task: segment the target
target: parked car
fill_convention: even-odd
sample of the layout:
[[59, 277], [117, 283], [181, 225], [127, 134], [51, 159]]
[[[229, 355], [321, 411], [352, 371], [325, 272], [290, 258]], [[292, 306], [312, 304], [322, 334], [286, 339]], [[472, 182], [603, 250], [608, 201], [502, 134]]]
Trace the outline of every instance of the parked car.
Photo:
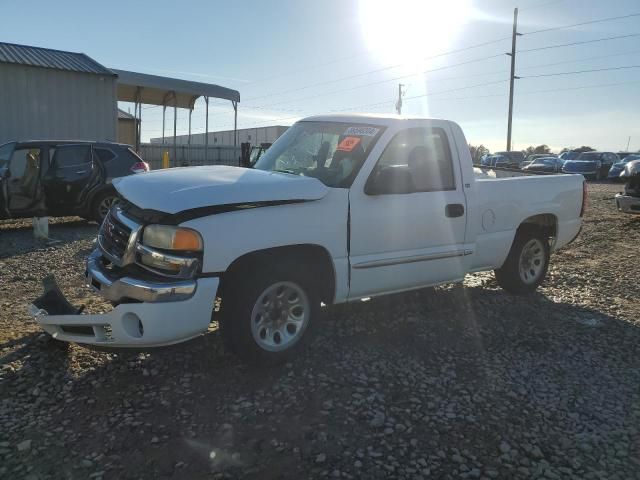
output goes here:
[[570, 160], [574, 160], [578, 158], [582, 152], [568, 151], [560, 154], [558, 157], [564, 161]]
[[509, 160], [509, 168], [521, 168], [524, 161], [525, 160], [523, 152], [519, 151], [503, 151], [501, 152], [495, 152], [494, 156], [495, 155], [499, 155], [505, 157]]
[[624, 192], [616, 195], [615, 198], [617, 209], [622, 212], [632, 214], [640, 214], [640, 160], [633, 160], [626, 163], [621, 176], [626, 182]]
[[623, 172], [625, 166], [628, 162], [636, 160], [640, 160], [640, 154], [631, 154], [626, 156], [621, 160], [613, 164], [609, 171], [608, 175], [608, 179], [615, 182], [619, 182], [624, 181], [619, 175]]
[[127, 145], [108, 142], [64, 141], [27, 141], [6, 143], [0, 147], [0, 218], [23, 218], [37, 216], [61, 216], [76, 215], [101, 221], [117, 198], [117, 193], [112, 184], [113, 179], [133, 174], [149, 171], [149, 166]]
[[557, 158], [557, 156], [553, 154], [530, 154], [532, 155], [528, 155], [522, 165], [522, 167], [524, 167], [531, 164], [535, 159], [542, 158], [546, 158], [553, 157]]
[[502, 155], [496, 154], [492, 154], [494, 155], [489, 155], [481, 161], [481, 165], [484, 166], [490, 167], [509, 168], [512, 164], [510, 159]]
[[[118, 306], [108, 313], [81, 314], [73, 307], [59, 308], [65, 301], [52, 282], [30, 309], [37, 322], [58, 340], [110, 347], [149, 347], [183, 342], [206, 331], [213, 317], [232, 349], [250, 362], [269, 364], [286, 360], [304, 344], [317, 322], [321, 306], [450, 282], [461, 282], [467, 272], [495, 270], [497, 282], [509, 292], [532, 293], [545, 278], [551, 253], [571, 242], [580, 231], [586, 196], [585, 180], [579, 175], [535, 176], [499, 179], [477, 178], [464, 134], [459, 126], [451, 121], [358, 115], [330, 115], [307, 118], [294, 124], [265, 153], [252, 169], [227, 166], [211, 166], [163, 170], [113, 181], [124, 201], [112, 208], [97, 236], [97, 246], [85, 265], [89, 285]], [[216, 301], [220, 311], [211, 313]]]
[[523, 171], [528, 172], [559, 173], [564, 162], [556, 157], [547, 157], [535, 158], [532, 162], [522, 168]]
[[618, 156], [614, 153], [610, 152], [584, 152], [576, 159], [581, 161], [598, 162], [600, 163], [600, 167], [595, 177], [596, 180], [607, 178], [608, 172], [612, 165], [620, 160]]

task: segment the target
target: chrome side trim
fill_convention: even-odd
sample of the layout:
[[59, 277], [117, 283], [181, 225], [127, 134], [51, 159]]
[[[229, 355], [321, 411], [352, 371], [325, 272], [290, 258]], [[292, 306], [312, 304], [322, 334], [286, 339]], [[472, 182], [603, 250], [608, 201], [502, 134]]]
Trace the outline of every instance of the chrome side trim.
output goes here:
[[353, 265], [353, 269], [363, 269], [389, 266], [412, 263], [435, 260], [464, 256], [473, 254], [473, 250], [456, 250], [454, 251], [406, 257], [394, 259], [375, 260], [373, 261], [363, 262]]
[[193, 296], [196, 290], [197, 284], [196, 280], [182, 280], [170, 282], [156, 282], [126, 277], [117, 277], [105, 270], [102, 260], [101, 250], [96, 249], [87, 259], [86, 270], [86, 275], [89, 286], [106, 299], [115, 302], [130, 299], [146, 302], [161, 302], [185, 300]]

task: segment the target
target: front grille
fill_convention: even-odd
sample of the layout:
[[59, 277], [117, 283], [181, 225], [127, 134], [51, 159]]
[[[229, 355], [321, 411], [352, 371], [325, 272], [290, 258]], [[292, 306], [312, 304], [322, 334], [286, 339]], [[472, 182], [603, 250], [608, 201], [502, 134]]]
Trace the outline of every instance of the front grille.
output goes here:
[[131, 229], [119, 220], [110, 211], [104, 220], [99, 233], [101, 242], [100, 243], [102, 248], [109, 254], [119, 259], [123, 257], [129, 242], [129, 240], [131, 233]]

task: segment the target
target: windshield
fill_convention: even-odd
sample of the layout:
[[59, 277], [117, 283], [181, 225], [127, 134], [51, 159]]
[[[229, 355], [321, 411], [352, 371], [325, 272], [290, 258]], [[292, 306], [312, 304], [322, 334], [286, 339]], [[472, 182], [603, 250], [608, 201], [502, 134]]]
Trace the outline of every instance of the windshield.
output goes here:
[[286, 173], [317, 178], [329, 187], [337, 187], [348, 188], [357, 174], [369, 152], [383, 131], [383, 127], [360, 124], [307, 121], [303, 121], [293, 125], [263, 154], [255, 165], [256, 169]]
[[1, 145], [0, 148], [0, 168], [2, 168], [6, 166], [11, 156], [12, 151], [15, 144], [13, 143], [6, 143], [8, 144]]

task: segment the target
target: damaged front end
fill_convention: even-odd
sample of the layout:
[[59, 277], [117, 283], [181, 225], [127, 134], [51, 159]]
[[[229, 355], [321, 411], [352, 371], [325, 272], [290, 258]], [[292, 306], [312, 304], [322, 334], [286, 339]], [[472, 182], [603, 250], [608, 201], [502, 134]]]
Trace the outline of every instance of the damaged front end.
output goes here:
[[[146, 236], [153, 241], [143, 242], [143, 231], [148, 227], [116, 207], [109, 212], [99, 231], [96, 248], [86, 260], [85, 278], [90, 287], [115, 306], [107, 313], [87, 314], [67, 301], [52, 277], [44, 279], [44, 293], [29, 306], [29, 311], [42, 328], [58, 340], [87, 344], [116, 347], [149, 347], [173, 344], [192, 338], [207, 330], [219, 282], [218, 277], [199, 277], [201, 255], [196, 251], [176, 252], [154, 246], [154, 242], [160, 244], [167, 235], [166, 229]], [[187, 243], [191, 240], [183, 235], [179, 241]]]
[[640, 214], [640, 160], [635, 160], [627, 163], [620, 177], [625, 180], [624, 192], [620, 193], [615, 196], [616, 205], [618, 210], [624, 213], [635, 214]]

